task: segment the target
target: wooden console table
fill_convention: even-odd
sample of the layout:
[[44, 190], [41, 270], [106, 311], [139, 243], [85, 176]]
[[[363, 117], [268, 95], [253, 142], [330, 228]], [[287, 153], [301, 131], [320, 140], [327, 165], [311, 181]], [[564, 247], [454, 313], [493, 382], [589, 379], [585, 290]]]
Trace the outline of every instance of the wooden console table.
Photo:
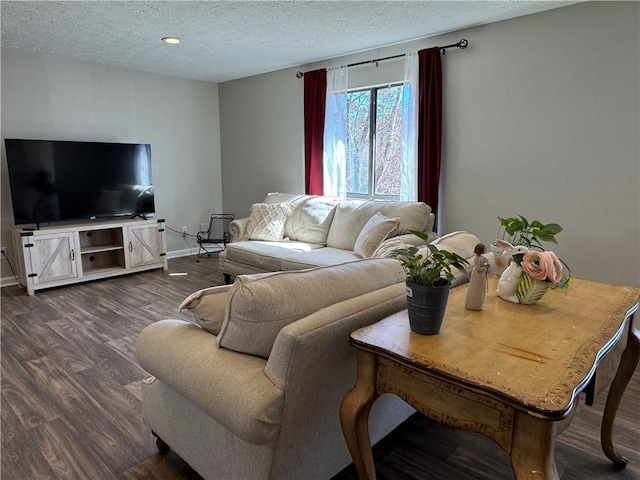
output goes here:
[[624, 468], [628, 461], [617, 453], [612, 441], [612, 429], [620, 399], [640, 359], [640, 326], [633, 315], [638, 308], [640, 289], [610, 285], [574, 278], [569, 288], [552, 290], [536, 305], [519, 305], [504, 301], [495, 295], [497, 278], [489, 278], [489, 291], [482, 311], [470, 311], [463, 308], [467, 285], [452, 290], [442, 328], [438, 335], [424, 336], [410, 331], [406, 309], [351, 334], [351, 342], [357, 349], [357, 382], [344, 398], [341, 407], [342, 429], [360, 479], [376, 479], [368, 429], [368, 416], [371, 405], [380, 394], [387, 392], [396, 394], [427, 417], [447, 425], [481, 433], [494, 441], [509, 454], [516, 480], [558, 480], [554, 454], [556, 436], [569, 425], [576, 407], [578, 393], [585, 392], [588, 405], [599, 392], [611, 385], [603, 415], [601, 441], [604, 452], [617, 468]]

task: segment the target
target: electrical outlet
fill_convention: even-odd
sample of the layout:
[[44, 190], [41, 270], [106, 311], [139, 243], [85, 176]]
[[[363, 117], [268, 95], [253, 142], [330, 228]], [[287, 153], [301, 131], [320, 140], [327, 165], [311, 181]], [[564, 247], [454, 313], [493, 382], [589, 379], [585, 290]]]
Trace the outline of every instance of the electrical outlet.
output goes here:
[[0, 246], [0, 253], [2, 254], [6, 254], [6, 247], [2, 246], [1, 248]]
[[200, 223], [200, 232], [202, 233], [207, 231], [207, 224], [205, 223]]
[[184, 235], [188, 234], [187, 233], [187, 226], [182, 226], [181, 233]]

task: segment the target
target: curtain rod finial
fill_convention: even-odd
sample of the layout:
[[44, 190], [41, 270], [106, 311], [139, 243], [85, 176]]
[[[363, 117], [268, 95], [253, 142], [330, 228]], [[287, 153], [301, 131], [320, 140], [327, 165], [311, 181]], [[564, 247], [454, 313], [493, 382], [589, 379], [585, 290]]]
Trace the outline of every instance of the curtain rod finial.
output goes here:
[[300, 71], [297, 71], [296, 73], [296, 77], [299, 79], [303, 77], [304, 75], [304, 73]]
[[461, 39], [459, 43], [459, 47], [460, 49], [464, 49], [467, 48], [468, 44], [468, 42], [465, 38]]

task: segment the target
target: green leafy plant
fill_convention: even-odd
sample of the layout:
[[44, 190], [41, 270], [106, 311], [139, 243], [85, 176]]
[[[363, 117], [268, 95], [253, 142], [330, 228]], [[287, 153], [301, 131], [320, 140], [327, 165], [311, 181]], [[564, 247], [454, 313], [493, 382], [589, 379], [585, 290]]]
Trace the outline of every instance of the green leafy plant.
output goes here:
[[518, 214], [518, 217], [511, 217], [507, 218], [497, 217], [503, 230], [502, 239], [510, 243], [515, 246], [520, 245], [528, 247], [526, 248], [537, 247], [542, 248], [541, 240], [558, 244], [555, 236], [564, 229], [556, 223], [544, 224], [537, 220], [529, 222], [524, 216]]
[[[524, 246], [530, 249], [533, 247], [543, 251], [542, 241], [558, 244], [555, 236], [563, 230], [563, 227], [555, 223], [544, 224], [537, 220], [530, 221], [521, 215], [507, 218], [497, 217], [500, 222], [500, 227], [503, 231], [502, 235], [502, 239], [514, 246]], [[563, 260], [559, 259], [559, 261], [564, 267], [564, 273], [561, 279], [555, 285], [561, 288], [567, 287], [571, 276], [569, 267]], [[513, 255], [514, 260], [520, 265], [523, 257], [523, 254]]]
[[[451, 282], [454, 278], [452, 267], [467, 275], [465, 268], [468, 263], [464, 258], [452, 252], [444, 250], [440, 250], [434, 245], [428, 244], [421, 247], [411, 246], [397, 249], [392, 252], [390, 256], [400, 261], [407, 275], [406, 282], [426, 286], [444, 286]], [[428, 235], [423, 232], [415, 231], [410, 232], [426, 242], [430, 241]], [[428, 248], [428, 253], [425, 252], [424, 248]]]

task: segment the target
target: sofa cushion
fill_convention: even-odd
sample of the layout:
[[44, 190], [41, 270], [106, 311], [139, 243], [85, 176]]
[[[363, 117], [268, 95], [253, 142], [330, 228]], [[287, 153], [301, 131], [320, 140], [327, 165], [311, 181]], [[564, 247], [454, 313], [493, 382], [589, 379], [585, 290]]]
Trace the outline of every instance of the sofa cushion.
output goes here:
[[302, 242], [288, 241], [273, 242], [257, 241], [242, 241], [233, 243], [227, 245], [224, 254], [226, 261], [248, 265], [252, 265], [268, 271], [281, 271], [281, 259], [297, 252], [302, 252], [314, 250], [322, 247], [322, 245], [311, 244]]
[[362, 294], [404, 281], [405, 277], [404, 272], [399, 262], [388, 259], [368, 259], [345, 264], [300, 271], [279, 272], [271, 274], [238, 276], [229, 293], [229, 300], [224, 322], [218, 338], [219, 346], [240, 352], [268, 358], [277, 335], [283, 327], [325, 307]]
[[231, 285], [211, 287], [203, 289], [193, 293], [184, 299], [177, 310], [181, 311], [187, 310], [194, 315], [198, 323], [202, 328], [215, 335], [219, 334], [224, 319], [228, 295]]
[[305, 196], [302, 194], [296, 194], [276, 192], [271, 192], [266, 195], [264, 202], [265, 203], [273, 204], [278, 203], [282, 203], [286, 202], [295, 204]]
[[274, 192], [268, 194], [265, 198], [264, 202], [269, 204], [286, 202], [291, 204], [295, 207], [289, 216], [285, 224], [284, 236], [292, 240], [296, 240], [306, 242], [320, 244], [325, 244], [328, 231], [332, 221], [335, 207], [341, 199], [334, 197], [311, 195], [293, 194]]
[[316, 196], [307, 196], [299, 202], [295, 203], [295, 210], [290, 214], [285, 226], [285, 235], [292, 240], [307, 242], [317, 244], [325, 244], [327, 236], [334, 214], [338, 199], [328, 197]]
[[411, 230], [425, 231], [429, 223], [429, 216], [432, 210], [427, 204], [420, 202], [388, 201], [367, 201], [353, 200], [351, 201], [342, 201], [337, 205], [332, 223], [327, 236], [327, 246], [353, 251], [357, 237], [371, 217], [378, 212], [388, 217], [398, 217], [400, 220], [398, 228], [394, 235], [406, 234]]
[[356, 240], [354, 247], [354, 253], [363, 258], [370, 258], [379, 245], [397, 229], [399, 222], [399, 218], [389, 218], [377, 212], [365, 225]]
[[285, 271], [290, 270], [300, 270], [324, 266], [337, 265], [354, 261], [361, 260], [354, 252], [329, 247], [325, 247], [319, 249], [301, 252], [297, 252], [285, 257], [281, 261], [281, 270]]
[[247, 228], [246, 237], [251, 240], [257, 240], [278, 241], [283, 239], [284, 235], [284, 225], [294, 205], [285, 202], [276, 204], [262, 203], [253, 204], [250, 210], [249, 222]]

